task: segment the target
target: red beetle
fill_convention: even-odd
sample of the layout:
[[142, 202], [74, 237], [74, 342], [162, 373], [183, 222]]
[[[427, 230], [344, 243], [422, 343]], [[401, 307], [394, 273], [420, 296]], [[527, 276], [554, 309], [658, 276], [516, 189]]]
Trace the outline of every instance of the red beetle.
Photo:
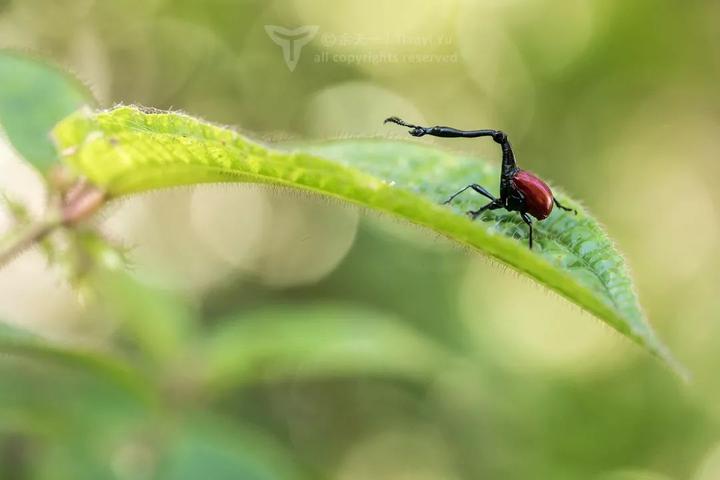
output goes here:
[[513, 151], [505, 133], [497, 130], [479, 130], [465, 131], [443, 126], [423, 127], [409, 124], [396, 117], [390, 117], [384, 121], [411, 128], [409, 133], [414, 136], [430, 135], [440, 137], [452, 137], [473, 138], [487, 136], [491, 136], [495, 142], [501, 145], [503, 156], [500, 183], [500, 197], [496, 198], [479, 184], [472, 184], [465, 187], [451, 196], [444, 204], [448, 204], [457, 196], [466, 190], [471, 189], [491, 200], [489, 203], [477, 210], [467, 212], [474, 220], [484, 211], [504, 208], [509, 211], [517, 211], [529, 228], [529, 246], [532, 250], [533, 240], [533, 229], [530, 214], [538, 220], [542, 220], [548, 217], [552, 211], [554, 204], [566, 211], [572, 211], [577, 214], [576, 210], [563, 206], [554, 196], [548, 185], [535, 175], [517, 167]]

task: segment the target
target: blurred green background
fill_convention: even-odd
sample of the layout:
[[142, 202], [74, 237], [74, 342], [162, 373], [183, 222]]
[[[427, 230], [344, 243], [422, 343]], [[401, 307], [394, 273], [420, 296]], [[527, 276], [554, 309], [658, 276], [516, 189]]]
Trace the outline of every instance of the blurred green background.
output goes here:
[[[382, 119], [394, 114], [416, 123], [507, 130], [522, 166], [541, 174], [587, 205], [626, 254], [649, 319], [695, 378], [685, 386], [657, 361], [591, 317], [528, 280], [414, 227], [330, 201], [287, 190], [254, 186], [208, 186], [159, 192], [117, 202], [99, 216], [103, 233], [130, 249], [130, 274], [95, 278], [92, 285], [74, 288], [35, 250], [0, 270], [0, 318], [53, 339], [105, 353], [89, 362], [60, 353], [32, 359], [19, 355], [0, 356], [0, 478], [87, 479], [496, 479], [711, 480], [720, 478], [720, 352], [720, 233], [718, 181], [720, 170], [720, 3], [712, 1], [633, 0], [383, 1], [100, 1], [0, 0], [0, 47], [39, 52], [78, 74], [104, 106], [133, 103], [180, 110], [238, 128], [266, 142], [363, 136], [406, 137], [403, 130], [382, 127]], [[0, 142], [0, 188], [38, 212], [43, 206], [42, 181]], [[265, 26], [319, 27], [291, 71]], [[417, 139], [494, 160], [500, 155], [493, 142]]]

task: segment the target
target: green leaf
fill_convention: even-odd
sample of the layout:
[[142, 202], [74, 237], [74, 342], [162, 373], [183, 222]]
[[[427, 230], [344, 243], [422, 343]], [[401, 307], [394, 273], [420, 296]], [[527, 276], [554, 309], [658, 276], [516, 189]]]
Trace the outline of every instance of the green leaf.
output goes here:
[[0, 354], [12, 355], [44, 361], [72, 369], [78, 369], [111, 381], [144, 400], [153, 401], [154, 394], [147, 389], [147, 380], [143, 377], [133, 368], [120, 359], [106, 353], [78, 346], [65, 345], [49, 341], [19, 328], [0, 322]]
[[153, 478], [173, 480], [208, 478], [215, 480], [232, 479], [263, 480], [288, 480], [305, 478], [291, 456], [276, 442], [261, 432], [238, 424], [236, 420], [207, 415], [193, 415], [174, 431], [170, 442], [165, 446], [158, 470]]
[[497, 183], [498, 167], [469, 156], [458, 155], [408, 142], [376, 140], [331, 142], [312, 146], [300, 146], [291, 151], [272, 149], [248, 139], [231, 130], [206, 123], [183, 114], [141, 110], [133, 107], [121, 107], [113, 110], [94, 113], [79, 112], [58, 125], [54, 132], [58, 146], [70, 166], [115, 197], [157, 188], [208, 182], [259, 182], [289, 186], [341, 199], [427, 227], [462, 244], [470, 246], [529, 276], [595, 315], [663, 360], [682, 375], [683, 370], [656, 336], [643, 315], [623, 259], [597, 223], [581, 205], [559, 192], [561, 202], [579, 210], [576, 216], [556, 209], [549, 218], [536, 224], [536, 248], [530, 251], [526, 242], [526, 228], [517, 214], [501, 211], [491, 212], [474, 222], [462, 213], [479, 202], [469, 194], [450, 207], [439, 204], [459, 188], [475, 181], [491, 187]]
[[121, 331], [152, 365], [161, 369], [175, 361], [183, 355], [195, 333], [195, 315], [191, 308], [176, 294], [151, 287], [140, 280], [124, 272], [99, 269], [88, 278], [88, 283], [95, 289], [95, 293], [99, 298], [98, 306], [103, 315], [118, 321]]
[[68, 73], [35, 58], [7, 51], [0, 51], [0, 126], [19, 154], [43, 173], [59, 160], [49, 135], [50, 130], [60, 120], [84, 105], [95, 105], [95, 101], [87, 88]]
[[447, 365], [448, 353], [393, 317], [376, 312], [345, 305], [277, 306], [228, 318], [203, 343], [202, 357], [205, 367], [207, 381], [215, 391], [261, 379], [330, 377], [359, 374], [421, 378]]

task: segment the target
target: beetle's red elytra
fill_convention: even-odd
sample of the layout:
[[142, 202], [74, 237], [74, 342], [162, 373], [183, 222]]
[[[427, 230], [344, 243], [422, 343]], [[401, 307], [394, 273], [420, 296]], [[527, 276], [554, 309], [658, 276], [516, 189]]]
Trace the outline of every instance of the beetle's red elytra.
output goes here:
[[548, 217], [552, 211], [553, 207], [553, 195], [551, 190], [548, 185], [539, 178], [530, 172], [523, 170], [518, 170], [512, 178], [512, 181], [516, 188], [524, 195], [527, 212], [538, 220], [542, 220]]
[[505, 209], [509, 211], [517, 211], [529, 229], [528, 243], [531, 250], [533, 245], [533, 227], [530, 215], [540, 221], [548, 217], [552, 211], [554, 205], [566, 211], [572, 211], [577, 214], [576, 210], [564, 206], [554, 196], [548, 185], [534, 174], [517, 167], [514, 154], [506, 134], [502, 131], [486, 129], [466, 131], [444, 126], [423, 127], [407, 123], [396, 116], [385, 119], [385, 123], [393, 123], [410, 128], [409, 134], [419, 137], [426, 135], [441, 137], [450, 137], [473, 138], [488, 136], [492, 137], [495, 142], [501, 145], [503, 155], [500, 182], [500, 195], [498, 199], [478, 183], [466, 186], [449, 197], [443, 204], [449, 204], [456, 197], [465, 191], [471, 189], [489, 199], [489, 203], [476, 210], [467, 212], [473, 220], [487, 210]]

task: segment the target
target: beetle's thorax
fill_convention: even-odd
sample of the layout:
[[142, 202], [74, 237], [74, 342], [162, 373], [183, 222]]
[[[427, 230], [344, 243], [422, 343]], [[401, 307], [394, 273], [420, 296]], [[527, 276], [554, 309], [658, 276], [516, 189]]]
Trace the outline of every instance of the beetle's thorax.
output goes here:
[[515, 173], [521, 170], [517, 169], [509, 176], [503, 176], [501, 183], [501, 197], [504, 203], [503, 207], [509, 211], [517, 211], [522, 212], [526, 210], [526, 206], [525, 197], [521, 191], [517, 187], [513, 179]]
[[521, 170], [516, 167], [506, 169], [504, 164], [503, 169], [501, 176], [500, 183], [500, 188], [501, 198], [505, 198], [511, 194], [515, 187], [513, 180], [514, 176]]

